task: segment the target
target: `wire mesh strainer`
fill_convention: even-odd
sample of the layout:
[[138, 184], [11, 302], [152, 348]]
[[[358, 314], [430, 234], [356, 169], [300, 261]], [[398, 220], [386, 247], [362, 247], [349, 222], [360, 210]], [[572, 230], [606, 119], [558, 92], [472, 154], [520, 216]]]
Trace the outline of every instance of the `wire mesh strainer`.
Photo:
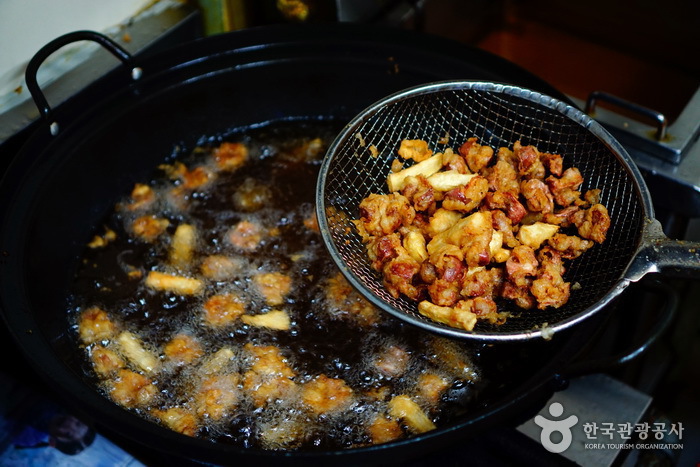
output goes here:
[[[428, 84], [397, 93], [370, 106], [348, 124], [331, 145], [322, 165], [318, 181], [316, 205], [321, 233], [333, 259], [349, 282], [376, 306], [408, 322], [445, 335], [485, 340], [519, 340], [548, 335], [579, 322], [599, 310], [622, 291], [630, 281], [668, 265], [697, 271], [700, 266], [699, 254], [687, 246], [668, 240], [652, 219], [653, 213], [649, 195], [639, 172], [623, 148], [596, 122], [578, 110], [560, 101], [536, 92], [514, 86], [481, 82], [452, 81]], [[372, 269], [365, 247], [350, 220], [359, 219], [359, 203], [371, 193], [387, 193], [386, 178], [402, 139], [425, 139], [431, 148], [457, 147], [471, 137], [477, 137], [479, 143], [495, 147], [512, 147], [516, 141], [537, 147], [540, 151], [561, 154], [564, 158], [564, 167], [578, 167], [585, 181], [581, 191], [593, 188], [602, 188], [601, 201], [609, 210], [611, 225], [605, 242], [590, 249], [582, 256], [568, 263], [564, 279], [575, 285], [567, 303], [558, 309], [524, 310], [506, 302], [499, 304], [499, 309], [514, 314], [502, 326], [480, 321], [473, 331], [459, 330], [434, 321], [418, 313], [416, 302], [404, 297], [394, 298], [385, 288], [380, 274]], [[379, 156], [370, 154], [370, 145], [379, 149]], [[450, 140], [447, 145], [439, 141], [447, 136]], [[653, 259], [649, 257], [654, 250], [658, 253]]]

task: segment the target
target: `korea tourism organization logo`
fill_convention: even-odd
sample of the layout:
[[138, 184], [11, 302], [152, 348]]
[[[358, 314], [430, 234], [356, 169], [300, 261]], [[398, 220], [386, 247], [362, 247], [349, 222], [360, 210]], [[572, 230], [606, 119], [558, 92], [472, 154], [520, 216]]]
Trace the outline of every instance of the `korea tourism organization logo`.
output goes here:
[[[573, 439], [571, 428], [578, 423], [578, 416], [572, 415], [562, 420], [551, 420], [541, 415], [537, 415], [534, 419], [535, 424], [541, 427], [540, 441], [545, 449], [553, 453], [560, 453], [569, 448]], [[561, 417], [564, 412], [563, 405], [557, 402], [553, 402], [548, 409], [550, 415], [556, 418]], [[552, 436], [555, 432], [560, 434], [561, 440], [557, 442], [553, 441]]]
[[[682, 438], [684, 429], [682, 423], [648, 422], [635, 423], [629, 422], [623, 423], [601, 422], [583, 422], [579, 424], [579, 417], [573, 414], [565, 414], [565, 407], [560, 402], [552, 402], [548, 408], [548, 412], [552, 419], [538, 414], [533, 420], [536, 425], [541, 428], [540, 441], [543, 447], [549, 452], [559, 454], [570, 448], [575, 438], [584, 439], [583, 448], [587, 450], [613, 449], [618, 450], [624, 449], [651, 450], [683, 450]], [[574, 430], [582, 431], [584, 436], [574, 437]], [[676, 440], [680, 442], [669, 442], [669, 439]]]

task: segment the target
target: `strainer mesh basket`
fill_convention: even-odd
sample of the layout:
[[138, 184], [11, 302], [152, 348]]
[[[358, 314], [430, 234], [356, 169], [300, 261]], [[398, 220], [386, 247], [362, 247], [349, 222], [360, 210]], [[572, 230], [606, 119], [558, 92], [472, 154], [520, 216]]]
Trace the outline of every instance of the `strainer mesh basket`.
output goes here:
[[[645, 210], [634, 175], [617, 148], [611, 147], [609, 135], [595, 122], [577, 110], [555, 99], [517, 87], [483, 83], [458, 82], [428, 85], [394, 95], [368, 108], [346, 127], [331, 146], [321, 169], [317, 203], [320, 226], [331, 255], [347, 279], [375, 305], [403, 319], [436, 332], [458, 336], [469, 335], [518, 337], [546, 326], [554, 330], [595, 310], [596, 306], [621, 279], [639, 244]], [[473, 332], [457, 330], [433, 321], [417, 313], [417, 303], [404, 297], [393, 298], [384, 287], [380, 273], [372, 269], [365, 248], [351, 220], [359, 219], [359, 202], [372, 193], [388, 193], [386, 179], [402, 139], [423, 139], [437, 153], [449, 147], [455, 150], [471, 136], [496, 149], [503, 146], [511, 148], [517, 140], [524, 145], [534, 145], [542, 152], [557, 153], [563, 156], [564, 168], [576, 166], [585, 179], [581, 192], [594, 188], [602, 188], [601, 201], [610, 211], [611, 224], [606, 241], [601, 245], [597, 244], [576, 260], [568, 261], [564, 279], [574, 284], [568, 303], [559, 309], [523, 310], [506, 301], [499, 302], [499, 309], [513, 314], [504, 325], [479, 322]], [[369, 149], [374, 146], [380, 154], [375, 157]]]

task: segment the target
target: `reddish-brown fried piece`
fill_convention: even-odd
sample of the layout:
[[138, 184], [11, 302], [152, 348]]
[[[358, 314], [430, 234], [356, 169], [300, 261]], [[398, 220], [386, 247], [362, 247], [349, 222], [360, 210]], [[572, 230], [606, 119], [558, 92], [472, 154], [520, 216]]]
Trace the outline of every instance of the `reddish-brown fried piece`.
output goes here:
[[402, 226], [407, 226], [411, 224], [415, 217], [415, 210], [406, 197], [400, 194], [394, 193], [395, 194], [382, 195], [372, 194], [362, 201], [359, 206], [360, 212], [360, 219], [364, 228], [369, 234], [378, 236], [391, 234], [396, 231]]
[[576, 258], [593, 246], [593, 242], [576, 236], [557, 233], [547, 241], [549, 246], [560, 253], [561, 257], [565, 259], [572, 259]]
[[513, 225], [520, 223], [520, 222], [527, 213], [525, 208], [515, 195], [509, 192], [503, 192], [497, 191], [495, 192], [489, 192], [486, 196], [484, 206], [490, 210], [500, 210], [504, 212]]
[[304, 405], [317, 414], [323, 414], [337, 411], [346, 407], [352, 403], [353, 399], [353, 391], [342, 379], [334, 378], [330, 378], [325, 375], [320, 375], [304, 385], [301, 391], [301, 398]]
[[532, 282], [531, 291], [537, 300], [537, 308], [544, 309], [548, 307], [558, 308], [567, 302], [570, 294], [570, 284], [564, 281], [562, 276], [564, 272], [564, 268], [560, 254], [555, 250], [550, 247], [545, 247], [538, 251], [539, 264], [540, 264], [537, 274], [537, 278]]
[[546, 182], [549, 187], [554, 199], [559, 206], [566, 207], [580, 202], [580, 197], [581, 193], [578, 190], [583, 182], [583, 178], [576, 167], [566, 169], [559, 178], [552, 176], [547, 177]]
[[487, 194], [488, 190], [488, 182], [484, 177], [476, 176], [470, 180], [467, 184], [453, 189], [445, 193], [442, 205], [444, 209], [468, 213], [477, 208]]
[[245, 311], [245, 303], [236, 294], [221, 294], [210, 297], [203, 305], [204, 311], [204, 322], [210, 326], [216, 327], [225, 326], [232, 323], [242, 315]]
[[224, 142], [213, 152], [213, 158], [218, 169], [225, 171], [232, 171], [242, 166], [247, 162], [249, 155], [248, 148], [243, 143], [235, 142]]
[[400, 193], [407, 198], [411, 203], [416, 211], [434, 211], [436, 202], [434, 189], [428, 182], [424, 176], [420, 175], [416, 177], [408, 177], [406, 183]]
[[[373, 268], [381, 273], [386, 287], [395, 298], [402, 295], [419, 302], [419, 311], [435, 320], [471, 330], [477, 319], [497, 323], [504, 322], [506, 315], [498, 312], [495, 300], [504, 297], [523, 309], [560, 307], [568, 300], [570, 285], [563, 279], [564, 261], [578, 257], [595, 243], [604, 241], [610, 225], [610, 216], [600, 201], [601, 189], [591, 189], [582, 194], [583, 177], [576, 167], [564, 168], [564, 158], [559, 154], [541, 152], [534, 146], [516, 142], [511, 149], [500, 147], [495, 154], [492, 148], [479, 144], [477, 138], [469, 138], [456, 153], [449, 149], [431, 156], [429, 162], [416, 169], [397, 168], [402, 174], [391, 173], [386, 183], [394, 193], [386, 195], [372, 194], [360, 203], [360, 220], [354, 221], [365, 244]], [[425, 144], [405, 142], [405, 148], [421, 147], [425, 152]], [[440, 156], [442, 160], [437, 168], [433, 162]]]
[[469, 167], [472, 173], [476, 173], [487, 166], [493, 157], [494, 151], [490, 146], [483, 145], [479, 145], [476, 138], [473, 137], [468, 139], [458, 150], [459, 154], [463, 156]]
[[605, 239], [611, 222], [607, 209], [601, 204], [595, 204], [586, 210], [577, 212], [572, 219], [578, 230], [579, 235], [587, 239], [593, 240], [601, 244]]
[[554, 201], [553, 196], [548, 187], [544, 182], [538, 179], [529, 179], [531, 180], [526, 180], [521, 183], [521, 195], [525, 198], [528, 210], [532, 212], [538, 212], [544, 214], [553, 212], [554, 208]]
[[115, 402], [127, 407], [133, 407], [148, 404], [158, 393], [156, 386], [152, 384], [151, 380], [140, 374], [127, 369], [119, 369], [115, 379], [113, 380], [110, 395]]
[[97, 307], [90, 307], [81, 314], [78, 327], [80, 337], [84, 344], [88, 344], [113, 338], [116, 335], [117, 327], [113, 321], [109, 317], [107, 312]]
[[519, 140], [514, 143], [513, 150], [514, 156], [517, 161], [518, 174], [524, 179], [543, 179], [545, 175], [545, 168], [540, 158], [540, 154], [536, 147], [532, 146], [522, 146]]

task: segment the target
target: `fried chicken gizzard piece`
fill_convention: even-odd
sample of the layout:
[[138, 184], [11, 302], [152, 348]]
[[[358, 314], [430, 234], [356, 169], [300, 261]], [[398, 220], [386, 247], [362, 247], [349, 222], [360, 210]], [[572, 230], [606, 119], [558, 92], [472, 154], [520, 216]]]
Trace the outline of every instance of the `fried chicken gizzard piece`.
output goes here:
[[578, 257], [597, 243], [604, 243], [610, 224], [609, 212], [599, 201], [600, 188], [581, 192], [584, 180], [577, 167], [565, 167], [565, 156], [541, 152], [534, 146], [516, 142], [512, 148], [494, 148], [479, 144], [476, 138], [470, 138], [455, 151], [449, 148], [440, 153], [421, 140], [403, 140], [398, 151], [399, 159], [413, 159], [416, 163], [406, 168], [397, 163], [387, 180], [390, 194], [371, 194], [359, 204], [359, 218], [354, 223], [365, 244], [373, 268], [382, 274], [384, 285], [395, 298], [402, 295], [419, 302], [419, 311], [434, 320], [471, 331], [479, 320], [497, 324], [505, 322], [507, 314], [498, 311], [496, 300], [504, 298], [525, 309], [559, 308], [569, 300], [571, 285], [563, 279], [567, 261]]

